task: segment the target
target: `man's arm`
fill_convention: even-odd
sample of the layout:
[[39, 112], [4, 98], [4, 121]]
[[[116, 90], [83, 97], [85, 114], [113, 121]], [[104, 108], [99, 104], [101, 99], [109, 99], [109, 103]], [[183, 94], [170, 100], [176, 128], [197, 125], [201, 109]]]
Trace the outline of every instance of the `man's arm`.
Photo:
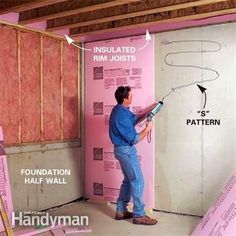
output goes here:
[[137, 124], [145, 119], [150, 111], [158, 104], [156, 103], [153, 104], [146, 108], [144, 110], [141, 114], [137, 114], [137, 118], [138, 116], [136, 123]]

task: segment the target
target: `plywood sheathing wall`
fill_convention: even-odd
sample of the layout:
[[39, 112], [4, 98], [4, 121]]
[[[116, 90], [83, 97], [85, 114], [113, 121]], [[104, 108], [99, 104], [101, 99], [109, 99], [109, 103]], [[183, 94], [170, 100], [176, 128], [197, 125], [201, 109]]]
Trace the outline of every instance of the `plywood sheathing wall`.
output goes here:
[[80, 138], [79, 129], [78, 131], [80, 121], [79, 104], [80, 100], [79, 95], [80, 74], [78, 50], [74, 47], [69, 46], [65, 41], [40, 34], [40, 33], [26, 31], [9, 26], [0, 26], [0, 40], [1, 44], [0, 51], [0, 91], [1, 95], [0, 104], [0, 124], [3, 128], [6, 144], [11, 145], [26, 143], [33, 143], [43, 141], [68, 140]]

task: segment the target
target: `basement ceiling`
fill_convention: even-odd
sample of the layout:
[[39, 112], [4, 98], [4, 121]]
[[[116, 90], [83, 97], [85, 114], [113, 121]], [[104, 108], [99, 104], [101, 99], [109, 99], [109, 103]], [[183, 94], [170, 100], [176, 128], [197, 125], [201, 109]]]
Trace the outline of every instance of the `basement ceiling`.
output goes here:
[[154, 0], [66, 0], [9, 0], [0, 0], [0, 14], [4, 14], [12, 12], [19, 13], [19, 25], [25, 25], [38, 22], [46, 21], [46, 31], [51, 32], [60, 30], [69, 29], [70, 35], [76, 37], [98, 33], [102, 33], [114, 31], [121, 29], [130, 29], [140, 27], [147, 27], [151, 25], [156, 25], [160, 23], [173, 23], [183, 21], [204, 19], [216, 16], [225, 15], [236, 13], [236, 0]]

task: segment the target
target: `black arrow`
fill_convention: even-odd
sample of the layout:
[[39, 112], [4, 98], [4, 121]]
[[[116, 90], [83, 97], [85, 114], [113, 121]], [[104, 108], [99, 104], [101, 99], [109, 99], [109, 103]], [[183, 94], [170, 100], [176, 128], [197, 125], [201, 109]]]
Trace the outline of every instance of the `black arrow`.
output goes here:
[[205, 97], [205, 101], [204, 103], [203, 110], [205, 108], [206, 104], [207, 97], [205, 89], [206, 91], [207, 89], [197, 84], [198, 87], [203, 94], [204, 92]]

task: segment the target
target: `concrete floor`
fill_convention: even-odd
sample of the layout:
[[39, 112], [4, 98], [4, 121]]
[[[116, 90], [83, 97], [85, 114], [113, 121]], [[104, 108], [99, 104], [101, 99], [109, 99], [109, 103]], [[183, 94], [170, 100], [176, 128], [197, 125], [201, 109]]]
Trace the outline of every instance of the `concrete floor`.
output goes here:
[[[189, 236], [195, 227], [201, 219], [199, 217], [185, 216], [174, 214], [159, 212], [153, 212], [147, 215], [158, 219], [158, 224], [153, 226], [146, 226], [136, 225], [132, 224], [132, 220], [126, 220], [118, 221], [114, 220], [114, 216], [116, 204], [112, 204], [89, 202], [78, 202], [71, 204], [58, 208], [54, 209], [50, 211], [50, 215], [55, 215], [87, 215], [89, 218], [89, 224], [92, 228], [92, 232], [88, 233], [81, 233], [73, 234], [74, 236], [78, 235], [83, 236], [83, 235], [92, 236], [111, 236], [115, 235], [130, 236], [134, 235], [163, 236]], [[40, 236], [51, 236], [53, 235], [49, 232], [38, 234]]]

